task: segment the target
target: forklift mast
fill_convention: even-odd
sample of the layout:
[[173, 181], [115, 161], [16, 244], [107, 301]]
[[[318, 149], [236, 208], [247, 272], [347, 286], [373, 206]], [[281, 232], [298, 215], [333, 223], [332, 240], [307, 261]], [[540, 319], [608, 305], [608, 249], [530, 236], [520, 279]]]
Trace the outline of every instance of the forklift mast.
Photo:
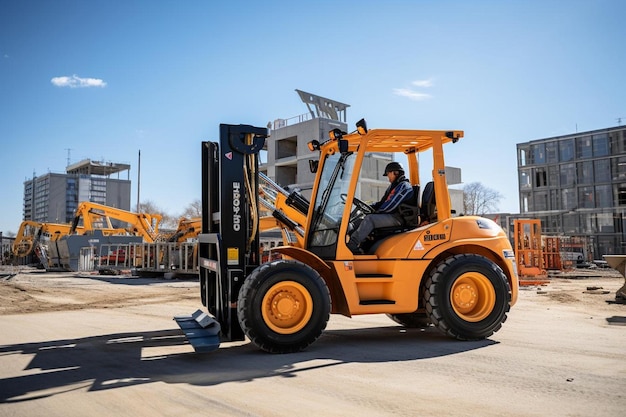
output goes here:
[[199, 248], [199, 273], [202, 303], [215, 318], [221, 327], [221, 341], [240, 341], [246, 339], [237, 319], [237, 299], [239, 291], [247, 275], [260, 264], [259, 241], [259, 193], [258, 156], [268, 136], [268, 129], [244, 125], [234, 125], [220, 124], [220, 144], [213, 142], [202, 142], [202, 233], [198, 236]]

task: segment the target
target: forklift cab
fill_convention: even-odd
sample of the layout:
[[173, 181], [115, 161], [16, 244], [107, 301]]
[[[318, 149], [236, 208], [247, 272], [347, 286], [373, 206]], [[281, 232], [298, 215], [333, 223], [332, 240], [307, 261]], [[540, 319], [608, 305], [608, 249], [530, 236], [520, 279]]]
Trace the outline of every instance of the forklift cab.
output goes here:
[[[319, 171], [312, 195], [310, 222], [305, 246], [307, 250], [324, 260], [349, 258], [353, 254], [346, 248], [347, 238], [362, 218], [373, 211], [370, 206], [358, 198], [357, 193], [363, 162], [366, 154], [373, 152], [402, 153], [408, 159], [408, 169], [406, 175], [414, 190], [412, 201], [403, 204], [400, 210], [404, 220], [402, 225], [374, 230], [365, 245], [367, 253], [372, 254], [376, 247], [376, 243], [388, 236], [414, 229], [419, 226], [450, 217], [450, 204], [445, 175], [442, 152], [437, 152], [445, 141], [457, 141], [463, 134], [459, 131], [447, 132], [441, 139], [441, 132], [423, 132], [422, 138], [413, 131], [387, 130], [376, 130], [368, 131], [363, 122], [356, 132], [348, 135], [335, 129], [331, 132], [330, 140], [322, 144], [316, 143], [309, 147], [320, 151], [320, 159], [317, 165]], [[425, 185], [420, 198], [420, 190], [418, 153], [431, 149], [434, 155], [433, 180]], [[436, 187], [443, 189], [441, 200], [441, 208], [438, 213], [435, 192]], [[407, 140], [407, 135], [413, 135], [415, 139]]]

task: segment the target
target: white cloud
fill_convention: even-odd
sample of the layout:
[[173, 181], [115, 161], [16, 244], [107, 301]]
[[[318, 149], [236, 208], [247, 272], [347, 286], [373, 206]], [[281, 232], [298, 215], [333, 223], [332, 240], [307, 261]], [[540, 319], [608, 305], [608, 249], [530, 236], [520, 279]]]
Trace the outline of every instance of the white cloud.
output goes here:
[[[416, 90], [412, 88], [395, 88], [392, 92], [396, 95], [408, 98], [414, 101], [420, 101], [432, 98], [432, 95], [421, 91]], [[416, 80], [411, 82], [411, 86], [412, 85], [420, 89], [432, 87], [434, 84], [432, 79], [426, 79], [424, 80]]]
[[50, 80], [52, 84], [58, 87], [82, 88], [93, 87], [98, 87], [103, 88], [108, 84], [101, 79], [93, 78], [82, 78], [75, 75], [69, 76], [54, 77]]
[[392, 90], [394, 94], [399, 96], [406, 97], [414, 101], [419, 101], [429, 99], [432, 97], [430, 94], [420, 92], [409, 89], [403, 88], [396, 88]]
[[412, 82], [412, 85], [419, 87], [425, 87], [423, 88], [431, 87], [433, 86], [433, 82], [432, 79], [428, 79], [426, 80], [416, 80]]

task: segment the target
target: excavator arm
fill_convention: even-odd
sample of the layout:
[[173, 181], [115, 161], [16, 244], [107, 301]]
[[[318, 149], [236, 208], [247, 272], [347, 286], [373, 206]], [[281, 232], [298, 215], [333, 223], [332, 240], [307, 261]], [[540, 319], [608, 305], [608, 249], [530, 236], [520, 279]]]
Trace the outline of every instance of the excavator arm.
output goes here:
[[20, 226], [13, 243], [12, 251], [15, 257], [24, 257], [31, 253], [34, 247], [38, 235], [40, 234], [42, 223], [31, 221], [23, 221]]
[[[15, 239], [12, 250], [13, 254], [17, 257], [23, 257], [32, 253], [37, 243], [38, 243], [44, 235], [50, 240], [55, 241], [59, 239], [60, 237], [68, 234], [71, 226], [68, 224], [46, 223], [31, 221], [23, 221], [21, 224]], [[81, 227], [78, 231], [82, 231]]]
[[78, 206], [70, 229], [69, 234], [76, 234], [79, 227], [83, 227], [87, 230], [91, 230], [96, 229], [105, 225], [111, 229], [111, 220], [116, 220], [127, 225], [125, 229], [127, 233], [142, 236], [146, 242], [153, 243], [157, 238], [159, 225], [163, 217], [158, 214], [140, 213], [136, 213], [91, 202], [83, 202]]
[[167, 242], [184, 242], [188, 239], [192, 239], [196, 238], [201, 231], [202, 223], [201, 217], [188, 218], [182, 217], [179, 221], [177, 229], [172, 234], [167, 237]]

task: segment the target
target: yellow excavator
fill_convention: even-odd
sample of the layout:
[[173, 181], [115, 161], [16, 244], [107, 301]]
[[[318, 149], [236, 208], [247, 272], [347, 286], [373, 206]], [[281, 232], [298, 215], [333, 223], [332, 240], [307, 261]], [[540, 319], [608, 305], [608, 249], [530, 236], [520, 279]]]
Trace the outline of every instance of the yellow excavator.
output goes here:
[[167, 242], [184, 242], [190, 239], [195, 239], [201, 231], [201, 217], [193, 217], [191, 218], [181, 217], [178, 222], [177, 229], [172, 233], [166, 237]]
[[[72, 227], [71, 224], [39, 222], [31, 221], [27, 220], [22, 222], [16, 236], [12, 249], [12, 251], [15, 257], [24, 257], [30, 255], [42, 241], [58, 241], [61, 237], [69, 235]], [[83, 226], [77, 226], [73, 233], [83, 235], [97, 230], [106, 236], [126, 233], [125, 229], [122, 229], [110, 227], [104, 228], [88, 229]], [[92, 225], [99, 224], [94, 221]]]
[[68, 234], [72, 225], [68, 224], [46, 223], [31, 221], [23, 221], [20, 226], [13, 244], [12, 251], [15, 257], [23, 257], [32, 253], [36, 245], [43, 237], [53, 241], [59, 239], [60, 237]]
[[[491, 220], [475, 216], [452, 216], [443, 151], [444, 145], [458, 144], [464, 133], [458, 130], [426, 130], [368, 129], [364, 120], [360, 120], [351, 134], [335, 128], [326, 140], [308, 142], [311, 153], [310, 170], [316, 174], [310, 202], [295, 191], [276, 203], [273, 213], [276, 221], [298, 237], [284, 246], [272, 249], [283, 258], [262, 264], [259, 255], [259, 238], [261, 197], [258, 155], [268, 136], [268, 129], [246, 125], [220, 125], [220, 141], [202, 143], [202, 232], [199, 236], [200, 299], [206, 310], [175, 318], [197, 353], [216, 350], [221, 342], [249, 339], [262, 350], [276, 354], [302, 351], [322, 334], [331, 313], [350, 317], [363, 314], [386, 314], [394, 321], [408, 327], [434, 326], [445, 334], [460, 340], [479, 340], [490, 336], [500, 329], [518, 296], [518, 280], [514, 252], [504, 231]], [[403, 154], [408, 160], [407, 177], [413, 187], [415, 199], [402, 226], [377, 230], [369, 236], [364, 254], [353, 254], [346, 245], [356, 225], [373, 208], [359, 199], [359, 183], [365, 155], [373, 153]], [[432, 181], [425, 182], [420, 197], [419, 154], [432, 155]]]
[[159, 233], [159, 225], [162, 219], [161, 214], [143, 213], [136, 213], [92, 202], [81, 202], [77, 209], [68, 234], [79, 234], [81, 227], [85, 230], [104, 229], [113, 229], [122, 230], [131, 235], [141, 236], [145, 242], [153, 243], [158, 237]]

